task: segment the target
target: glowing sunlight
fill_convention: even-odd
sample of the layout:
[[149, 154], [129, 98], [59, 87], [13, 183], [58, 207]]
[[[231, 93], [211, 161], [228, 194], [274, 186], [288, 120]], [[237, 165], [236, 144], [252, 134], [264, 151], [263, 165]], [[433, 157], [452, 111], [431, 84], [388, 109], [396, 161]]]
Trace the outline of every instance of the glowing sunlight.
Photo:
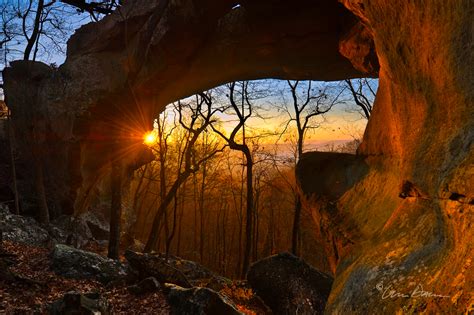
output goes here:
[[157, 136], [155, 131], [150, 131], [145, 134], [143, 138], [145, 144], [150, 146], [156, 143]]

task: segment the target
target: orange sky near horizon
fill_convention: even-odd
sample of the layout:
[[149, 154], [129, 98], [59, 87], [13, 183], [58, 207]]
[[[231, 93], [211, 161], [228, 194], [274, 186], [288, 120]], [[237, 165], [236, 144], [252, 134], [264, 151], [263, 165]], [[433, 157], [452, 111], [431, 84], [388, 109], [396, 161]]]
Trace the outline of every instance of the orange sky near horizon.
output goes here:
[[[343, 100], [339, 102], [326, 114], [312, 117], [310, 125], [318, 127], [307, 130], [305, 137], [306, 145], [314, 148], [321, 144], [349, 141], [362, 138], [368, 121], [359, 113], [351, 97], [344, 96]], [[292, 106], [288, 103], [293, 101], [286, 95], [274, 94], [251, 102], [257, 107], [258, 115], [254, 115], [247, 120], [245, 127], [245, 132], [248, 139], [259, 136], [258, 144], [282, 144], [295, 142], [296, 136], [296, 123], [292, 121], [285, 135], [281, 136], [289, 119], [287, 111], [293, 112]], [[220, 121], [219, 127], [225, 134], [229, 135], [237, 123], [235, 114], [231, 110], [228, 114], [216, 113], [216, 118]], [[263, 86], [263, 91], [288, 93], [286, 81], [280, 80], [257, 80], [255, 84]], [[167, 109], [168, 120], [173, 124], [174, 115], [172, 111], [173, 107], [171, 103]], [[324, 88], [325, 84], [334, 84], [334, 82], [315, 82], [315, 89]], [[196, 102], [195, 95], [181, 100], [185, 102]], [[225, 88], [219, 92], [223, 95], [228, 93]], [[215, 102], [223, 101], [218, 94]], [[266, 86], [267, 81], [274, 85]], [[223, 103], [227, 102], [224, 96]]]

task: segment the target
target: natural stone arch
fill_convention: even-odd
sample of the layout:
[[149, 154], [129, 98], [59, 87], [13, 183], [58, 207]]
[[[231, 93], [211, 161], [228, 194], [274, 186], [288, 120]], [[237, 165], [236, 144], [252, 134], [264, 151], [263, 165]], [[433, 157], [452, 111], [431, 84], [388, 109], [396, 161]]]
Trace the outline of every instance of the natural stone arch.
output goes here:
[[[267, 78], [309, 79], [334, 80], [367, 75], [356, 69], [338, 50], [345, 51], [359, 69], [374, 74], [377, 68], [377, 61], [373, 53], [373, 43], [355, 16], [336, 1], [318, 2], [303, 0], [298, 6], [282, 1], [249, 1], [234, 9], [235, 1], [208, 2], [155, 0], [151, 1], [131, 1], [119, 10], [97, 23], [91, 23], [80, 28], [69, 40], [66, 62], [56, 70], [39, 63], [16, 62], [4, 72], [6, 97], [19, 133], [34, 120], [38, 120], [35, 125], [45, 127], [44, 133], [53, 134], [61, 152], [48, 152], [45, 156], [63, 157], [80, 154], [65, 164], [64, 160], [52, 160], [49, 165], [63, 170], [52, 178], [62, 183], [50, 201], [58, 208], [64, 208], [64, 204], [78, 212], [87, 208], [100, 175], [107, 172], [97, 172], [107, 165], [114, 138], [120, 137], [122, 148], [136, 147], [133, 153], [128, 151], [126, 164], [131, 166], [139, 164], [138, 150], [143, 132], [150, 127], [154, 116], [170, 102], [232, 80]], [[33, 119], [27, 104], [34, 100], [37, 119]], [[70, 172], [72, 162], [76, 172]], [[18, 138], [29, 138], [26, 133]]]
[[[337, 212], [337, 220], [327, 227], [327, 233], [334, 236], [338, 255], [336, 278], [327, 308], [327, 312], [344, 313], [349, 309], [360, 312], [394, 312], [403, 307], [414, 310], [422, 307], [434, 312], [464, 311], [473, 301], [468, 295], [473, 286], [472, 274], [467, 273], [473, 253], [471, 224], [474, 194], [473, 141], [474, 137], [473, 90], [472, 8], [469, 0], [451, 1], [428, 0], [421, 2], [344, 0], [344, 5], [360, 18], [365, 27], [335, 1], [240, 1], [241, 6], [233, 11], [234, 1], [205, 2], [181, 1], [136, 1], [101, 22], [84, 27], [70, 40], [67, 62], [57, 70], [38, 64], [18, 63], [4, 72], [6, 96], [19, 130], [25, 122], [19, 114], [31, 100], [40, 114], [35, 125], [51, 132], [55, 140], [51, 150], [59, 157], [81, 155], [79, 159], [69, 158], [63, 168], [71, 167], [72, 173], [56, 175], [67, 190], [58, 189], [58, 194], [66, 195], [65, 200], [86, 196], [99, 169], [107, 159], [102, 159], [110, 149], [104, 128], [108, 130], [124, 118], [133, 131], [150, 122], [150, 118], [168, 102], [227, 81], [268, 77], [295, 79], [343, 79], [362, 75], [340, 53], [344, 53], [358, 69], [370, 72], [377, 68], [370, 45], [370, 37], [374, 38], [380, 69], [380, 81], [375, 107], [359, 151], [364, 158], [364, 177], [329, 198]], [[381, 300], [378, 283], [389, 285], [402, 275], [422, 284], [424, 290], [452, 297], [435, 300], [409, 299]], [[318, 212], [325, 211], [326, 203], [315, 204], [309, 199], [308, 204]], [[397, 286], [399, 293], [411, 292], [408, 281]], [[352, 165], [338, 162], [334, 164], [349, 171]], [[316, 190], [307, 192], [320, 197], [326, 192]], [[137, 155], [127, 156], [131, 167]], [[76, 202], [76, 209], [84, 205]], [[418, 273], [420, 266], [425, 273]]]

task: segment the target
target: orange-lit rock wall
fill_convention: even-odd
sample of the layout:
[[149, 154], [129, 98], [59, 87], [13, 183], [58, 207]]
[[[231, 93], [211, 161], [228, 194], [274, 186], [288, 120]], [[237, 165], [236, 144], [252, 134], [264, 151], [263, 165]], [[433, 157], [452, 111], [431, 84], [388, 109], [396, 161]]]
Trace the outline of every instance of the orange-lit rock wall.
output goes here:
[[[335, 280], [326, 313], [342, 314], [353, 313], [430, 313], [457, 314], [473, 312], [474, 273], [472, 267], [474, 252], [473, 240], [474, 180], [474, 96], [473, 37], [474, 19], [471, 1], [348, 1], [344, 4], [362, 19], [372, 33], [380, 65], [379, 86], [374, 109], [358, 153], [364, 157], [369, 170], [357, 183], [346, 183], [345, 188], [336, 195], [329, 195], [322, 190], [312, 191], [307, 187], [308, 205], [313, 211], [315, 217], [324, 222], [328, 255], [337, 265]], [[311, 180], [311, 172], [305, 172], [312, 159], [318, 162], [322, 157], [306, 155], [300, 171], [302, 184]], [[334, 165], [347, 169], [356, 167], [332, 161]], [[327, 186], [338, 183], [339, 177], [328, 181]]]

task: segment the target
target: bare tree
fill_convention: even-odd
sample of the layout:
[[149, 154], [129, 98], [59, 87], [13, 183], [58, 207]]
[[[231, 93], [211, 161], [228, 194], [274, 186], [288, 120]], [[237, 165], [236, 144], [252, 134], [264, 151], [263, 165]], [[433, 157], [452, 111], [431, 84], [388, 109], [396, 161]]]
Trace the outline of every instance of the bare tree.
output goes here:
[[1, 24], [0, 29], [0, 50], [3, 56], [3, 68], [7, 66], [9, 61], [17, 59], [30, 60], [40, 60], [46, 62], [55, 61], [60, 57], [65, 55], [66, 42], [74, 30], [90, 18], [96, 21], [102, 17], [112, 12], [121, 5], [121, 1], [113, 0], [96, 1], [66, 0], [62, 1], [52, 0], [29, 0], [25, 1], [5, 0], [0, 3]]
[[114, 9], [118, 7], [122, 4], [122, 0], [112, 0], [96, 1], [88, 2], [84, 0], [61, 0], [61, 2], [68, 4], [76, 8], [80, 12], [85, 12], [89, 13], [92, 18], [96, 21], [99, 19], [100, 15], [107, 15], [112, 13]]
[[4, 63], [7, 58], [8, 50], [6, 48], [7, 44], [14, 40], [17, 35], [18, 35], [17, 28], [15, 21], [17, 17], [12, 11], [12, 8], [6, 3], [2, 3], [0, 6], [1, 22], [1, 26], [0, 49], [2, 52]]
[[[291, 98], [290, 106], [284, 105], [283, 109], [287, 114], [289, 118], [287, 121], [283, 132], [286, 132], [291, 123], [295, 123], [297, 137], [296, 141], [295, 164], [300, 160], [304, 150], [304, 142], [306, 134], [309, 130], [320, 127], [318, 123], [314, 121], [315, 117], [323, 115], [331, 110], [334, 106], [340, 102], [341, 90], [332, 94], [330, 85], [320, 85], [315, 87], [312, 81], [305, 82], [295, 81], [287, 81]], [[295, 196], [295, 204], [293, 225], [292, 234], [292, 254], [299, 255], [300, 224], [302, 207], [300, 194], [296, 191]]]
[[121, 161], [120, 157], [114, 156], [111, 162], [111, 203], [110, 226], [110, 232], [108, 248], [108, 257], [114, 259], [118, 259], [119, 257], [120, 238], [121, 226], [122, 204], [122, 174], [123, 170]]
[[[222, 152], [224, 147], [220, 148], [216, 142], [215, 148], [203, 156], [200, 156], [195, 147], [197, 141], [201, 133], [208, 129], [211, 125], [214, 112], [212, 108], [212, 100], [209, 95], [202, 93], [196, 96], [196, 101], [195, 108], [190, 104], [179, 101], [176, 108], [179, 116], [179, 122], [182, 127], [187, 130], [188, 136], [185, 148], [182, 153], [183, 167], [182, 169], [166, 194], [165, 198], [162, 200], [153, 220], [151, 231], [145, 247], [144, 251], [148, 252], [155, 248], [159, 235], [159, 229], [167, 208], [177, 194], [178, 190], [188, 177], [198, 171], [202, 164], [215, 156], [218, 152]], [[185, 109], [191, 112], [191, 117], [188, 123], [185, 122], [183, 116]]]
[[[136, 214], [139, 219], [135, 236], [140, 240], [150, 243], [150, 222], [158, 220], [152, 230], [156, 231], [156, 240], [150, 250], [160, 251], [197, 261], [214, 270], [222, 271], [227, 277], [243, 277], [244, 257], [247, 247], [247, 240], [251, 241], [248, 262], [291, 248], [296, 188], [294, 173], [295, 157], [288, 156], [288, 150], [276, 151], [278, 147], [263, 141], [261, 129], [257, 138], [254, 133], [256, 113], [269, 116], [275, 113], [261, 111], [259, 107], [274, 99], [255, 97], [254, 90], [259, 92], [262, 86], [252, 82], [248, 84], [246, 93], [244, 83], [236, 82], [232, 91], [228, 85], [212, 91], [212, 95], [203, 100], [202, 106], [206, 111], [208, 98], [212, 100], [212, 126], [228, 139], [240, 121], [235, 106], [244, 119], [249, 115], [245, 122], [234, 134], [233, 140], [238, 145], [246, 144], [251, 154], [251, 176], [247, 175], [247, 163], [245, 154], [238, 150], [231, 149], [229, 143], [217, 133], [202, 131], [190, 153], [197, 162], [207, 155], [213, 147], [205, 143], [218, 139], [222, 143], [227, 143], [228, 150], [206, 161], [181, 184], [165, 208], [160, 199], [167, 199], [174, 183], [185, 170], [186, 153], [192, 134], [179, 123], [180, 114], [177, 110], [182, 105], [181, 121], [189, 128], [196, 117], [197, 102], [187, 109], [188, 101], [176, 103], [176, 116], [171, 113], [173, 106], [168, 107], [169, 119], [165, 134], [177, 123], [167, 148], [161, 151], [166, 153], [166, 198], [160, 198], [160, 165], [158, 149], [156, 153], [157, 159], [148, 166], [146, 174], [141, 170], [132, 184], [134, 188], [130, 197], [130, 204], [144, 204], [143, 209], [153, 209], [148, 215], [145, 210]], [[302, 249], [313, 249], [316, 242], [310, 226], [305, 219], [306, 212], [302, 211], [299, 249], [304, 258], [320, 266], [324, 260], [314, 251]], [[298, 104], [303, 105], [308, 82], [299, 82], [297, 92]], [[325, 91], [329, 100], [320, 100], [320, 111], [334, 97], [329, 87], [326, 91], [323, 84], [320, 92], [315, 88], [313, 94], [318, 95]], [[252, 203], [247, 200], [247, 181], [252, 178]], [[291, 93], [287, 87], [288, 109], [294, 118]], [[321, 119], [311, 118], [308, 126], [315, 128], [322, 123]], [[139, 197], [147, 200], [133, 201], [137, 195], [133, 193], [138, 186], [143, 192]], [[297, 143], [295, 122], [295, 131], [288, 129], [286, 136], [294, 133], [294, 149]], [[195, 123], [194, 130], [199, 127], [204, 119], [198, 112], [200, 121]], [[306, 117], [313, 103], [299, 116]], [[234, 107], [229, 100], [232, 95]], [[269, 127], [274, 121], [268, 120]], [[156, 149], [160, 148], [157, 140]], [[248, 211], [248, 205], [253, 205]], [[246, 223], [250, 217], [251, 223]], [[249, 103], [252, 107], [250, 114]]]
[[[241, 274], [244, 278], [249, 268], [252, 249], [252, 245], [253, 223], [254, 213], [253, 209], [254, 205], [253, 178], [253, 167], [254, 163], [251, 151], [246, 142], [245, 127], [247, 121], [252, 115], [254, 105], [250, 102], [249, 91], [249, 81], [244, 81], [241, 86], [242, 90], [240, 94], [240, 104], [237, 106], [236, 93], [236, 82], [232, 82], [227, 86], [229, 94], [226, 95], [231, 106], [226, 106], [223, 111], [231, 111], [237, 118], [237, 123], [234, 127], [229, 136], [227, 136], [213, 125], [210, 125], [214, 131], [228, 143], [230, 149], [242, 152], [245, 161], [246, 173], [246, 216], [244, 253]], [[237, 142], [239, 134], [241, 137], [241, 143]]]
[[368, 120], [370, 116], [373, 107], [373, 103], [376, 95], [375, 80], [364, 78], [359, 79], [349, 80], [344, 80], [345, 86], [349, 90], [356, 105], [361, 116]]

